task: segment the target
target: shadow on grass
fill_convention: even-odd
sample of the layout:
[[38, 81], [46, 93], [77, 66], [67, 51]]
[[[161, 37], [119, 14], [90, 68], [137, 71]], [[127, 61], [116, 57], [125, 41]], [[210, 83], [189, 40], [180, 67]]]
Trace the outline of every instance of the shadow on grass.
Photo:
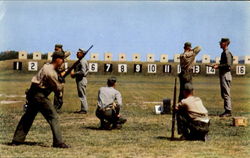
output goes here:
[[117, 128], [112, 128], [104, 129], [99, 127], [93, 126], [95, 127], [91, 126], [87, 126], [89, 127], [83, 127], [81, 128], [93, 130], [104, 131], [118, 130], [122, 130], [121, 129]]
[[48, 146], [41, 142], [25, 142], [18, 145], [14, 145], [10, 142], [6, 142], [1, 144], [11, 146], [14, 146], [12, 147], [23, 145], [36, 146], [47, 147], [51, 147], [49, 146]]
[[87, 127], [81, 127], [85, 129], [96, 130], [103, 130], [96, 126], [89, 126]]
[[175, 141], [183, 141], [183, 140], [178, 138], [174, 138], [162, 136], [157, 136], [156, 139], [164, 140]]

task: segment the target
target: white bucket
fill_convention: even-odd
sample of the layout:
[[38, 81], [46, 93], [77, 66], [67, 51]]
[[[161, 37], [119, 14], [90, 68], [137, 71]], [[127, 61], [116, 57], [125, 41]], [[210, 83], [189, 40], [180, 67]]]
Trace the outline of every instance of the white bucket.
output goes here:
[[162, 109], [163, 109], [161, 105], [155, 105], [155, 113], [157, 114], [161, 114], [162, 113]]

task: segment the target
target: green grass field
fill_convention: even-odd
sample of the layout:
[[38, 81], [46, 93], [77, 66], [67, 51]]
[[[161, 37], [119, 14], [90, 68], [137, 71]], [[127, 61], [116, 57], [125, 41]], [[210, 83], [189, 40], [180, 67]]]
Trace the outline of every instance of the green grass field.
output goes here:
[[[32, 73], [19, 73], [8, 70], [2, 70], [0, 73], [0, 157], [82, 157], [176, 157], [191, 158], [195, 157], [218, 158], [234, 157], [237, 158], [248, 158], [250, 155], [250, 127], [232, 127], [232, 118], [219, 118], [217, 115], [223, 111], [223, 101], [220, 96], [219, 82], [218, 77], [194, 77], [195, 95], [200, 96], [208, 110], [211, 118], [211, 125], [209, 135], [210, 139], [208, 142], [192, 141], [171, 141], [168, 139], [171, 134], [171, 115], [155, 115], [153, 111], [155, 103], [147, 103], [150, 102], [160, 102], [165, 98], [173, 98], [174, 77], [149, 75], [145, 76], [135, 75], [126, 75], [118, 77], [117, 89], [122, 93], [124, 105], [121, 114], [129, 120], [121, 130], [115, 130], [109, 131], [97, 130], [99, 123], [95, 115], [98, 88], [105, 86], [108, 75], [90, 75], [87, 89], [89, 106], [89, 113], [86, 115], [73, 114], [72, 112], [80, 108], [74, 80], [67, 78], [65, 88], [65, 92], [64, 103], [61, 114], [59, 115], [61, 128], [64, 140], [67, 144], [71, 145], [71, 149], [58, 149], [50, 147], [52, 143], [52, 134], [49, 126], [41, 114], [37, 116], [29, 133], [26, 140], [27, 144], [15, 147], [7, 145], [11, 142], [13, 134], [19, 120], [23, 113], [22, 105], [25, 103], [24, 93], [25, 89], [29, 87]], [[232, 90], [233, 116], [246, 116], [250, 121], [250, 82], [249, 78], [240, 78], [233, 78]], [[22, 101], [17, 103], [7, 104], [3, 104], [3, 101]], [[179, 137], [176, 132], [176, 137]]]

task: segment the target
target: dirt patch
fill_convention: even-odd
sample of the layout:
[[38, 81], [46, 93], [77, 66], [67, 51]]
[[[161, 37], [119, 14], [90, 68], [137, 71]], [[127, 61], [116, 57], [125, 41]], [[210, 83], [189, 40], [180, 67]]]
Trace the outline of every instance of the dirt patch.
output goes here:
[[25, 97], [25, 95], [20, 95], [12, 94], [8, 95], [4, 94], [0, 94], [0, 97], [5, 97], [12, 98], [21, 97]]
[[4, 101], [0, 101], [0, 104], [12, 104], [22, 102], [24, 101], [10, 101], [2, 100]]
[[143, 104], [162, 104], [162, 102], [152, 101], [154, 102], [143, 102]]

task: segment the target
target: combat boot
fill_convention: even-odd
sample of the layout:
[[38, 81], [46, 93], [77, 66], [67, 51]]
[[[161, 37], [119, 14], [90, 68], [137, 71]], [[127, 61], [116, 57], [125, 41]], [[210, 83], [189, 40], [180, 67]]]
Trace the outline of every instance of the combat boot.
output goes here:
[[124, 124], [127, 120], [128, 119], [122, 118], [121, 117], [117, 120], [117, 124]]
[[226, 110], [225, 112], [219, 115], [219, 117], [231, 117], [232, 115], [230, 110]]
[[70, 148], [70, 146], [69, 146], [64, 143], [54, 144], [54, 142], [52, 147], [59, 148]]
[[10, 144], [9, 142], [9, 145], [14, 146], [16, 146], [24, 144], [23, 142], [18, 142], [13, 140]]
[[76, 111], [73, 113], [78, 114], [87, 114], [87, 111], [83, 110], [79, 110], [81, 111]]
[[111, 130], [111, 124], [109, 122], [105, 121], [101, 121], [101, 126], [98, 128], [101, 130]]

